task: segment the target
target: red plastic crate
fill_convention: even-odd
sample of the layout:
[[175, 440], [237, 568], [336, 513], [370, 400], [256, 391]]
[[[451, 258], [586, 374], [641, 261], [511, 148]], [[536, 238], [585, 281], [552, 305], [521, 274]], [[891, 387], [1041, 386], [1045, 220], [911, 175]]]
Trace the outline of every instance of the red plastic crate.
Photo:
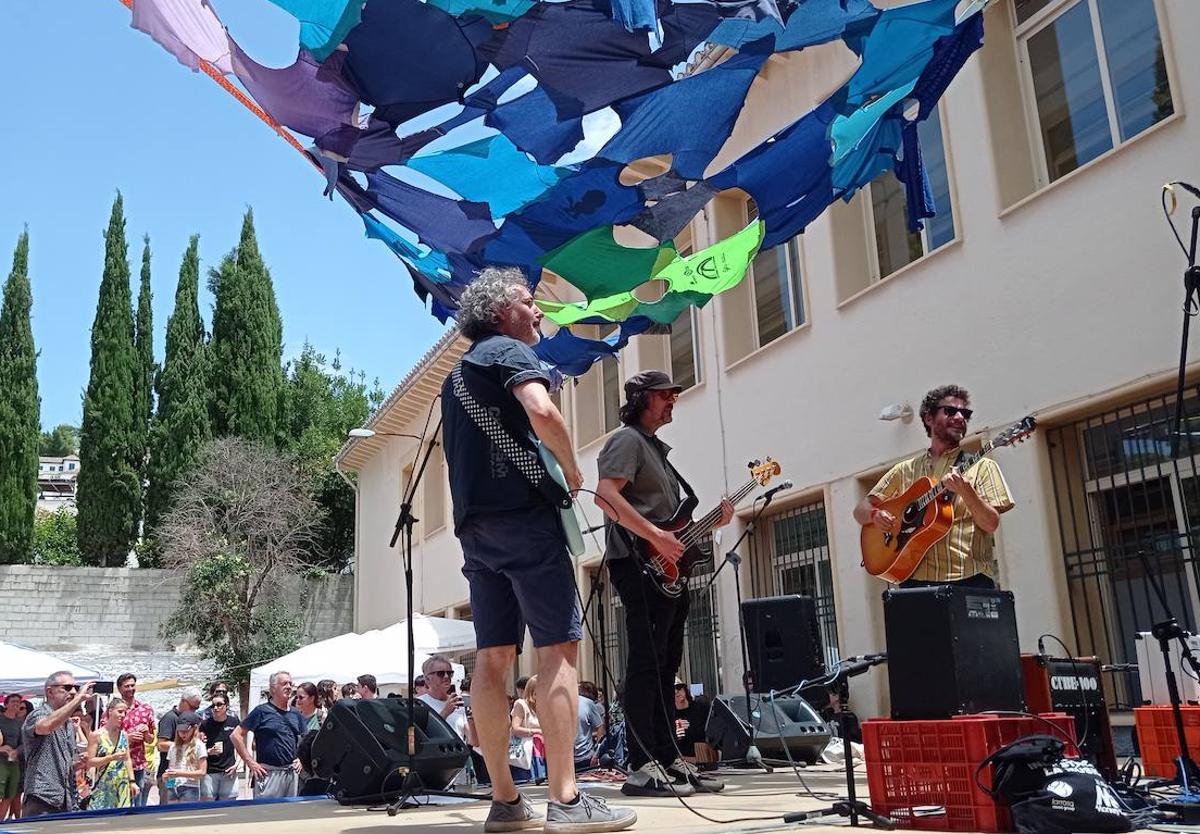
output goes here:
[[[1141, 752], [1143, 772], [1149, 776], [1173, 777], [1175, 773], [1174, 759], [1179, 755], [1178, 738], [1171, 706], [1144, 706], [1135, 708], [1135, 724]], [[1200, 706], [1181, 706], [1186, 741], [1193, 756], [1200, 755]]]
[[[900, 828], [948, 831], [998, 832], [1013, 831], [1010, 812], [977, 787], [974, 776], [979, 764], [996, 750], [1029, 734], [1055, 735], [1052, 724], [1064, 739], [1074, 739], [1073, 719], [1066, 714], [1052, 713], [1040, 717], [963, 716], [947, 720], [908, 721], [872, 720], [862, 723], [871, 804], [874, 811], [892, 817]], [[921, 806], [943, 806], [946, 814], [916, 817], [911, 809]], [[980, 774], [980, 782], [990, 788], [992, 775], [989, 767]], [[1068, 754], [1078, 755], [1073, 743], [1069, 745]]]

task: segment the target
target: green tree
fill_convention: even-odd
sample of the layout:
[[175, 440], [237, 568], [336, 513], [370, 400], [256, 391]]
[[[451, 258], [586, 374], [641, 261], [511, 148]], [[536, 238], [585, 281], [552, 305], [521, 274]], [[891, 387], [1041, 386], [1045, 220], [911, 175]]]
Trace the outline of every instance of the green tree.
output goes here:
[[53, 431], [41, 432], [40, 436], [38, 453], [42, 456], [61, 457], [77, 454], [79, 449], [78, 439], [79, 433], [79, 428], [68, 424], [58, 424]]
[[52, 512], [38, 512], [34, 524], [32, 561], [36, 564], [63, 566], [77, 566], [82, 564], [77, 541], [77, 523], [76, 514], [67, 508], [60, 508]]
[[40, 437], [40, 402], [36, 372], [36, 354], [31, 327], [32, 296], [28, 274], [28, 232], [24, 231], [18, 239], [11, 271], [5, 284], [0, 312], [0, 563], [21, 563], [30, 558], [37, 494], [38, 448]]
[[184, 571], [185, 583], [180, 606], [162, 628], [166, 637], [187, 635], [220, 668], [220, 676], [239, 683], [245, 706], [250, 669], [261, 662], [293, 650], [298, 643], [299, 623], [294, 599], [278, 590], [288, 580], [297, 581], [305, 567], [322, 515], [295, 469], [282, 454], [264, 444], [237, 438], [219, 438], [203, 447], [198, 465], [182, 480], [175, 500], [158, 528], [166, 566]]
[[343, 371], [338, 355], [327, 367], [326, 358], [306, 343], [300, 356], [289, 364], [285, 389], [282, 446], [292, 457], [325, 515], [325, 522], [320, 529], [310, 565], [334, 572], [342, 570], [353, 556], [354, 492], [333, 467], [332, 460], [351, 428], [362, 425], [383, 396], [376, 382], [373, 390], [368, 391], [362, 375]]
[[238, 436], [275, 444], [280, 426], [280, 411], [283, 387], [282, 359], [282, 326], [270, 275], [263, 261], [257, 245], [252, 213], [249, 209], [245, 215], [239, 244], [210, 275], [210, 285], [215, 297], [211, 351], [212, 425], [216, 436]]
[[151, 279], [151, 253], [149, 237], [145, 235], [135, 327], [135, 346], [138, 357], [137, 418], [144, 434], [148, 434], [150, 421], [153, 414], [153, 392], [156, 369], [153, 350], [153, 323]]
[[168, 320], [163, 365], [156, 378], [157, 410], [150, 436], [150, 464], [146, 505], [146, 536], [149, 542], [145, 558], [139, 560], [143, 566], [155, 566], [160, 551], [154, 542], [157, 527], [170, 505], [172, 490], [180, 477], [196, 465], [201, 447], [211, 438], [208, 407], [206, 335], [198, 304], [199, 274], [198, 237], [193, 235], [181, 263], [173, 312]]
[[123, 567], [136, 537], [141, 504], [142, 432], [139, 428], [137, 396], [139, 371], [136, 349], [122, 199], [119, 192], [114, 202], [105, 240], [105, 262], [91, 338], [91, 371], [84, 399], [77, 500], [79, 549], [86, 564]]

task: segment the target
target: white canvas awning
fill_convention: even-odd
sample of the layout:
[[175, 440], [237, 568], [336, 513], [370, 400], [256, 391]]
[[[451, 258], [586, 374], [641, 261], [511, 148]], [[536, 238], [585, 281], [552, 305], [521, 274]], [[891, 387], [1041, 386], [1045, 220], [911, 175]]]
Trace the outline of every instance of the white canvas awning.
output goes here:
[[[454, 655], [475, 650], [476, 644], [474, 625], [470, 620], [460, 620], [416, 614], [413, 618], [414, 644], [417, 653]], [[407, 620], [403, 620], [380, 631], [384, 634], [399, 636], [403, 642], [407, 639]]]
[[43, 696], [45, 679], [58, 670], [70, 672], [78, 683], [99, 680], [101, 676], [95, 671], [69, 662], [51, 655], [13, 644], [0, 641], [0, 692], [7, 694], [17, 693], [26, 696]]

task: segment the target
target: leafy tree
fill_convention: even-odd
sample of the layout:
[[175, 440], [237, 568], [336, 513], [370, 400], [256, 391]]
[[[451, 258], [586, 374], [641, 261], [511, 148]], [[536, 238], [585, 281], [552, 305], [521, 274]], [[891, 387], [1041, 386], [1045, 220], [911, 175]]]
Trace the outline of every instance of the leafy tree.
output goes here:
[[91, 371], [84, 399], [77, 500], [79, 547], [85, 563], [104, 566], [123, 566], [135, 541], [141, 505], [141, 471], [144, 446], [137, 401], [139, 367], [135, 345], [123, 203], [119, 192], [114, 202], [106, 235], [104, 268], [91, 338]]
[[[150, 423], [153, 413], [153, 391], [156, 369], [153, 352], [153, 324], [151, 279], [151, 254], [149, 237], [145, 235], [135, 327], [135, 345], [138, 361], [136, 417], [143, 436], [143, 445], [147, 442]], [[141, 473], [145, 482], [145, 465]]]
[[214, 434], [218, 436], [230, 435], [274, 443], [279, 429], [283, 381], [282, 365], [282, 326], [270, 276], [258, 249], [252, 213], [249, 209], [245, 216], [239, 244], [210, 275], [210, 285], [215, 297], [211, 351], [211, 411]]
[[38, 446], [40, 435], [40, 402], [36, 372], [36, 355], [31, 327], [32, 296], [28, 274], [28, 231], [18, 238], [11, 271], [5, 284], [0, 312], [0, 563], [19, 563], [29, 559], [37, 496]]
[[156, 378], [157, 412], [151, 429], [146, 516], [147, 546], [139, 556], [139, 565], [156, 566], [159, 549], [154, 541], [156, 530], [171, 501], [173, 487], [178, 478], [196, 465], [202, 445], [211, 437], [208, 411], [207, 354], [204, 325], [200, 315], [198, 300], [199, 268], [198, 237], [193, 235], [182, 260], [176, 292], [174, 309], [168, 321], [163, 365]]
[[165, 637], [189, 635], [205, 656], [217, 664], [221, 676], [238, 683], [246, 707], [250, 669], [265, 660], [285, 654], [298, 646], [299, 625], [297, 613], [288, 600], [275, 592], [282, 582], [302, 574], [322, 519], [321, 512], [287, 458], [264, 444], [237, 438], [219, 438], [203, 447], [198, 465], [182, 480], [175, 500], [158, 527], [165, 565], [185, 572], [185, 583], [179, 607], [162, 629]]
[[79, 435], [79, 428], [68, 424], [60, 424], [49, 432], [41, 432], [40, 436], [38, 453], [42, 456], [57, 457], [64, 457], [78, 453], [79, 447], [78, 439]]
[[318, 503], [324, 509], [326, 520], [320, 531], [318, 544], [314, 552], [312, 566], [335, 572], [342, 570], [353, 556], [354, 513], [354, 492], [333, 467], [332, 460], [351, 428], [362, 425], [373, 409], [383, 401], [377, 380], [373, 389], [368, 392], [363, 375], [344, 371], [337, 355], [329, 366], [324, 356], [306, 343], [299, 357], [289, 364], [285, 390], [282, 447], [292, 455]]
[[77, 521], [76, 514], [67, 508], [59, 508], [53, 512], [38, 512], [34, 522], [32, 562], [40, 565], [77, 566], [82, 564], [77, 541]]

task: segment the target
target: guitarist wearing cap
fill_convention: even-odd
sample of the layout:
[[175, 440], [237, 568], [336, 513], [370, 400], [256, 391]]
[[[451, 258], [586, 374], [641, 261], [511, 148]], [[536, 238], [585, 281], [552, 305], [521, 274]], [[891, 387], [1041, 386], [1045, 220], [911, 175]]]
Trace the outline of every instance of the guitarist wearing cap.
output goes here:
[[[665, 597], [657, 588], [634, 554], [630, 533], [647, 541], [667, 558], [678, 559], [684, 552], [684, 544], [672, 533], [659, 528], [651, 519], [666, 520], [682, 505], [681, 490], [691, 492], [667, 459], [670, 447], [656, 436], [659, 429], [673, 420], [673, 407], [681, 390], [664, 371], [650, 370], [636, 374], [624, 383], [626, 400], [619, 413], [623, 426], [612, 434], [598, 455], [597, 505], [607, 515], [605, 559], [611, 581], [624, 605], [630, 648], [624, 681], [624, 707], [628, 724], [633, 731], [628, 740], [629, 772], [621, 791], [627, 795], [648, 796], [689, 795], [697, 790], [716, 792], [725, 784], [680, 758], [675, 739], [673, 683], [681, 661], [689, 600], [686, 588], [676, 597]], [[724, 499], [717, 527], [728, 524], [734, 513], [733, 504]]]
[[920, 478], [928, 477], [941, 484], [953, 497], [953, 519], [948, 534], [932, 545], [909, 578], [899, 584], [903, 588], [950, 584], [985, 589], [997, 588], [993, 565], [994, 535], [1000, 524], [1000, 516], [1014, 506], [999, 466], [990, 458], [982, 458], [963, 475], [953, 470], [962, 453], [959, 445], [964, 438], [971, 415], [968, 391], [956, 385], [946, 385], [929, 391], [922, 401], [919, 413], [930, 441], [928, 450], [894, 465], [854, 509], [854, 519], [864, 527], [872, 526], [886, 534], [898, 533], [899, 519], [880, 505], [887, 500], [901, 494]]

